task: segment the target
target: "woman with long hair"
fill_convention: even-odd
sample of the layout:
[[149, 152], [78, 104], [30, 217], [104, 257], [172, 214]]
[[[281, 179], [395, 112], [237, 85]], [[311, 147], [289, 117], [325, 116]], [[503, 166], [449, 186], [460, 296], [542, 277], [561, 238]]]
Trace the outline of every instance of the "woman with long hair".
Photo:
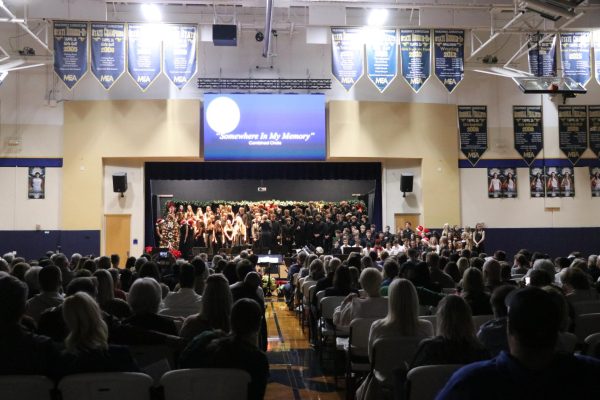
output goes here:
[[462, 281], [462, 296], [469, 305], [473, 315], [491, 315], [492, 311], [490, 301], [490, 296], [486, 291], [482, 272], [478, 269], [474, 267], [469, 267], [464, 273]]
[[65, 342], [65, 350], [60, 365], [60, 376], [78, 373], [107, 372], [137, 372], [138, 368], [130, 353], [129, 349], [125, 346], [108, 345], [108, 328], [102, 317], [100, 308], [91, 296], [84, 292], [78, 292], [66, 298], [62, 306], [62, 315], [69, 332]]
[[188, 317], [185, 321], [179, 335], [189, 341], [199, 334], [208, 330], [221, 330], [228, 333], [230, 329], [230, 318], [233, 299], [228, 280], [221, 274], [213, 274], [207, 278], [202, 300], [202, 309], [200, 313]]
[[448, 295], [439, 303], [436, 316], [437, 336], [433, 338], [422, 341], [411, 365], [411, 369], [423, 365], [456, 364], [465, 364], [489, 358], [489, 353], [478, 340], [475, 333], [470, 307], [461, 296]]
[[111, 274], [108, 270], [100, 269], [95, 271], [93, 275], [96, 279], [98, 284], [97, 286], [98, 292], [96, 297], [98, 304], [102, 310], [118, 319], [122, 319], [130, 317], [132, 314], [131, 309], [125, 300], [115, 298], [114, 282]]

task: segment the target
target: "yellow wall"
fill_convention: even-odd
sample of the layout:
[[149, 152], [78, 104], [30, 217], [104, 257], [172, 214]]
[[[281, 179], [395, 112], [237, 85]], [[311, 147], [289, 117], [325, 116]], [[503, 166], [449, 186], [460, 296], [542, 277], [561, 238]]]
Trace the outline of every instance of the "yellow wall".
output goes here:
[[[101, 229], [103, 209], [103, 158], [115, 158], [199, 160], [200, 150], [200, 102], [196, 100], [136, 100], [132, 101], [82, 101], [66, 102], [64, 110], [64, 164], [63, 169], [62, 228], [66, 230]], [[329, 159], [357, 159], [410, 158], [422, 159], [423, 215], [422, 222], [428, 226], [439, 227], [446, 223], [460, 224], [458, 157], [455, 105], [378, 102], [330, 101], [329, 106]]]
[[174, 157], [181, 157], [198, 159], [200, 151], [200, 102], [196, 100], [136, 100], [134, 101], [82, 101], [66, 102], [64, 109], [64, 156], [63, 165], [62, 228], [66, 230], [100, 230], [102, 225], [103, 171], [102, 159], [106, 157], [116, 157], [154, 159]]
[[329, 106], [329, 155], [331, 159], [342, 158], [422, 158], [422, 180], [423, 214], [421, 222], [429, 227], [440, 227], [445, 223], [460, 224], [459, 170], [458, 165], [458, 142], [455, 105], [414, 103], [339, 101], [330, 101]]

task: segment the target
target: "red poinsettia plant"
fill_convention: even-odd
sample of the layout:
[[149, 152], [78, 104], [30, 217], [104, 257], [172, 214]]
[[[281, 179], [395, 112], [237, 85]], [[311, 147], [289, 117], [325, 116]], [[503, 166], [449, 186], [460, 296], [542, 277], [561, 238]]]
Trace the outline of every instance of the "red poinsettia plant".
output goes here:
[[[177, 259], [181, 257], [182, 256], [182, 252], [176, 249], [172, 248], [168, 250], [171, 255], [175, 258]], [[154, 250], [155, 249], [151, 246], [146, 246], [145, 248], [145, 252], [148, 254], [152, 254]]]

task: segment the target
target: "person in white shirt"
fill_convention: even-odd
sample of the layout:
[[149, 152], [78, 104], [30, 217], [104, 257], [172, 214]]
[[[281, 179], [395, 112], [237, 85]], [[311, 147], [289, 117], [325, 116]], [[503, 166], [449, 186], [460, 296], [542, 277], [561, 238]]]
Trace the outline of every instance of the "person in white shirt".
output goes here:
[[164, 300], [163, 308], [158, 314], [176, 317], [187, 317], [201, 312], [202, 302], [202, 297], [195, 292], [194, 287], [195, 276], [194, 272], [194, 268], [189, 262], [181, 265], [180, 269], [179, 290], [176, 292], [169, 293]]
[[348, 327], [353, 319], [358, 318], [382, 318], [387, 315], [388, 305], [387, 299], [380, 296], [380, 288], [383, 278], [381, 273], [376, 268], [365, 268], [362, 272], [359, 279], [360, 284], [366, 293], [367, 298], [359, 298], [356, 293], [349, 294], [344, 300], [341, 305], [336, 308], [333, 317], [333, 322], [336, 327]]

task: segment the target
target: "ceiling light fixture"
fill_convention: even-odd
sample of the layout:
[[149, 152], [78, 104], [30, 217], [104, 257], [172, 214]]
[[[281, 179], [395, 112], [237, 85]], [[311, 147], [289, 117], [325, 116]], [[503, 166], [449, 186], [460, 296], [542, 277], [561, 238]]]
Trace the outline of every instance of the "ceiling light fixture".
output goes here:
[[388, 16], [389, 13], [387, 9], [372, 9], [369, 15], [368, 20], [368, 25], [371, 26], [383, 26], [387, 20]]
[[142, 13], [145, 19], [149, 22], [160, 22], [162, 19], [162, 15], [161, 11], [157, 5], [155, 4], [150, 3], [148, 4], [142, 4], [141, 7]]

